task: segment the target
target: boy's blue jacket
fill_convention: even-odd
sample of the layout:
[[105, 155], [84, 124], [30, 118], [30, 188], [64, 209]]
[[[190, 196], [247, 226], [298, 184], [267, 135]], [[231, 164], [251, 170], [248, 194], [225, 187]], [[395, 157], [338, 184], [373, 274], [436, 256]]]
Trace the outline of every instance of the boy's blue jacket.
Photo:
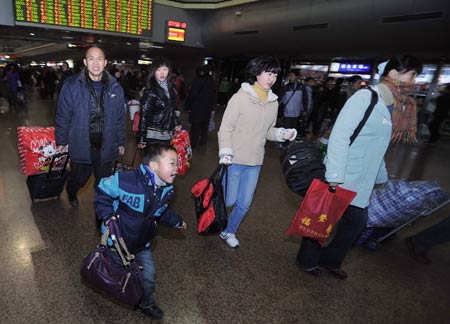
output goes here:
[[177, 227], [182, 225], [182, 218], [174, 212], [168, 209], [168, 202], [174, 193], [172, 185], [161, 187], [157, 189], [154, 184], [154, 173], [142, 164], [136, 170], [130, 171], [119, 172], [110, 177], [102, 179], [96, 189], [95, 199], [94, 203], [97, 215], [100, 220], [104, 220], [113, 215], [118, 215], [121, 233], [130, 252], [136, 253], [150, 246], [150, 240], [156, 235], [157, 227], [157, 221], [169, 227]]

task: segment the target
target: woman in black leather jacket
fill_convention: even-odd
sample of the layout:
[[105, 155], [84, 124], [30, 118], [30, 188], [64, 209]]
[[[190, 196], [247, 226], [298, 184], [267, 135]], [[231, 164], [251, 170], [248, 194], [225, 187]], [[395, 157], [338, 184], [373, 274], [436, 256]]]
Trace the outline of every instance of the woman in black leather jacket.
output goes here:
[[176, 108], [176, 91], [171, 79], [171, 64], [166, 58], [158, 58], [153, 63], [153, 67], [148, 80], [147, 85], [140, 102], [141, 106], [141, 116], [137, 138], [139, 148], [145, 148], [145, 146], [157, 142], [164, 142], [169, 143], [174, 131], [176, 127], [180, 126], [180, 122], [175, 112]]

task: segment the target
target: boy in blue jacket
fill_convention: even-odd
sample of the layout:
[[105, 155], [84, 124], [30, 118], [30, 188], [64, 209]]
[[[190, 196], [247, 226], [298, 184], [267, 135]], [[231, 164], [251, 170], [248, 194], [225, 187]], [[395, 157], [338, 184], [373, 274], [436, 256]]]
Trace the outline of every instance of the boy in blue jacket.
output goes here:
[[[142, 163], [136, 170], [119, 172], [110, 177], [101, 179], [96, 191], [96, 195], [94, 204], [99, 219], [106, 224], [114, 217], [118, 217], [121, 233], [130, 252], [134, 254], [139, 265], [143, 267], [143, 281], [144, 295], [141, 304], [136, 307], [155, 320], [163, 320], [163, 311], [156, 305], [153, 293], [155, 286], [155, 269], [152, 254], [150, 248], [150, 241], [156, 234], [158, 221], [167, 226], [180, 229], [186, 229], [186, 224], [179, 215], [168, 209], [168, 202], [173, 195], [173, 188], [172, 184], [177, 174], [177, 154], [175, 148], [170, 145], [160, 143], [148, 146], [145, 151]], [[120, 257], [116, 254], [119, 263]]]

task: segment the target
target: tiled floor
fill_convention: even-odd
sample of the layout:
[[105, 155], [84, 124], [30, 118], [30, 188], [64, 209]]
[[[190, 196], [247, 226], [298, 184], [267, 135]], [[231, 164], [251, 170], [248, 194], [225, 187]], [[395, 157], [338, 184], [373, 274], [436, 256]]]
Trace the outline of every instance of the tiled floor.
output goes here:
[[[153, 248], [157, 272], [157, 301], [166, 314], [165, 323], [191, 323], [195, 324], [264, 323], [450, 323], [450, 247], [448, 243], [434, 248], [430, 254], [434, 264], [425, 266], [412, 260], [402, 239], [450, 214], [450, 207], [446, 207], [400, 232], [395, 239], [383, 243], [376, 252], [356, 246], [345, 259], [344, 266], [349, 275], [348, 280], [337, 280], [329, 276], [315, 278], [301, 272], [294, 261], [301, 240], [284, 234], [301, 200], [287, 189], [280, 168], [278, 151], [273, 143], [267, 143], [265, 161], [252, 207], [238, 233], [241, 244], [239, 249], [231, 250], [216, 236], [199, 236], [196, 232], [196, 223], [190, 187], [195, 181], [210, 174], [217, 164], [217, 136], [213, 132], [207, 147], [195, 150], [193, 164], [187, 175], [178, 177], [175, 184], [176, 194], [172, 207], [183, 215], [189, 227], [184, 233], [161, 227]], [[149, 319], [89, 288], [80, 280], [79, 269], [84, 255], [94, 248], [99, 238], [94, 221], [92, 182], [79, 195], [80, 207], [72, 210], [64, 194], [60, 199], [31, 203], [26, 186], [26, 178], [17, 171], [16, 125], [53, 125], [55, 101], [40, 101], [34, 96], [28, 106], [0, 116], [0, 141], [3, 145], [0, 161], [0, 265], [0, 323], [145, 323]], [[444, 190], [450, 193], [450, 143], [448, 139], [432, 145], [393, 146], [386, 157], [390, 176], [409, 180], [437, 180]], [[134, 140], [130, 132], [127, 159], [131, 159], [134, 149]]]

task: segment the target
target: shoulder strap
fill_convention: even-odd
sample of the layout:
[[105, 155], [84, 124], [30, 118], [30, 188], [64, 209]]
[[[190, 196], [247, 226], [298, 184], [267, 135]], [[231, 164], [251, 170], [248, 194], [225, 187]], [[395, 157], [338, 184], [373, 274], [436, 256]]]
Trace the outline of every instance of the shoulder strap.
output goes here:
[[296, 81], [296, 85], [292, 93], [288, 99], [284, 104], [285, 104], [286, 107], [287, 105], [297, 90], [299, 85], [299, 83], [298, 85]]
[[365, 88], [370, 91], [371, 91], [371, 101], [362, 119], [354, 131], [354, 132], [350, 138], [350, 145], [352, 145], [352, 144], [364, 126], [373, 110], [378, 101], [378, 94], [370, 87]]

